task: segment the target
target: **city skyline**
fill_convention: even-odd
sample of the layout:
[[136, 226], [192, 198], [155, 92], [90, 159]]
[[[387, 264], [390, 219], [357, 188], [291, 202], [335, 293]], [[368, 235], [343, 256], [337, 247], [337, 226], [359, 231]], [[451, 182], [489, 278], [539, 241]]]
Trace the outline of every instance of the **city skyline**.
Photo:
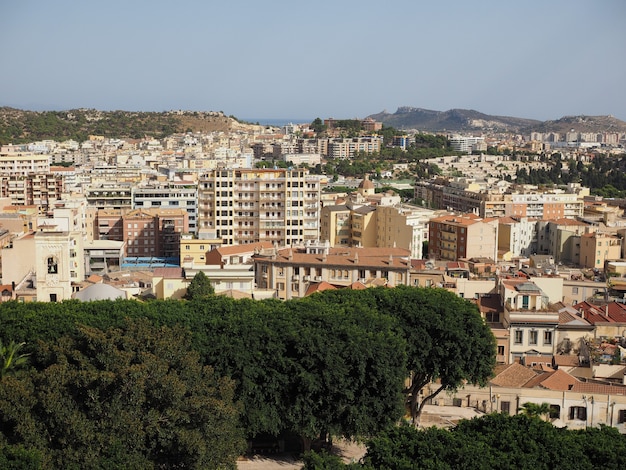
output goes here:
[[1, 105], [33, 110], [59, 110], [79, 108], [137, 111], [219, 111], [244, 119], [312, 119], [316, 117], [359, 118], [386, 110], [392, 114], [401, 105], [443, 111], [456, 108], [476, 110], [486, 114], [545, 120], [571, 115], [611, 115], [626, 121], [625, 64], [620, 59], [626, 33], [620, 24], [626, 12], [626, 4], [617, 0], [530, 2], [511, 4], [488, 0], [477, 5], [452, 0], [435, 4], [394, 0], [383, 5], [368, 0], [303, 4], [279, 0], [263, 3], [243, 0], [215, 5], [197, 1], [185, 0], [174, 5], [163, 1], [107, 2], [93, 5], [63, 0], [54, 3], [36, 0], [8, 3], [0, 7], [0, 47], [5, 71], [0, 75]]

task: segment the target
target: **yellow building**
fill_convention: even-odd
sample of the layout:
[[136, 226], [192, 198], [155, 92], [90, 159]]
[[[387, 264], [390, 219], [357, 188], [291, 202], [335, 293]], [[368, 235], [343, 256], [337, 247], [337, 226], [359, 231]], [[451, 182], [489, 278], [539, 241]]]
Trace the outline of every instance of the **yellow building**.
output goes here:
[[604, 269], [605, 261], [610, 260], [620, 259], [622, 247], [620, 238], [614, 235], [600, 232], [584, 234], [580, 237], [580, 264], [584, 267], [589, 268]]

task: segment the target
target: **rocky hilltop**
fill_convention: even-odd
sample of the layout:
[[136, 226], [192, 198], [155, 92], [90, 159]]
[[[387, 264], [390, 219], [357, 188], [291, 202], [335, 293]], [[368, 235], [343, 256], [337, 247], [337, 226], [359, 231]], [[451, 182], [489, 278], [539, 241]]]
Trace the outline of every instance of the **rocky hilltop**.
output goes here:
[[392, 114], [385, 111], [367, 116], [386, 125], [399, 129], [415, 129], [430, 132], [462, 132], [466, 133], [507, 132], [512, 133], [549, 132], [565, 133], [573, 130], [577, 132], [626, 132], [626, 122], [622, 121], [611, 116], [569, 116], [553, 121], [543, 121], [513, 117], [488, 115], [474, 110], [454, 109], [446, 111], [438, 111], [412, 107], [400, 107]]

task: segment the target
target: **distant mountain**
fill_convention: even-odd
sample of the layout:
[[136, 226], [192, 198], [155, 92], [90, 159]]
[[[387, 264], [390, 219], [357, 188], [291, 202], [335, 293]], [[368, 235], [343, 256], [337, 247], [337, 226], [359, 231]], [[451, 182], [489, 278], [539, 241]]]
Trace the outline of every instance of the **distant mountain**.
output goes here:
[[395, 128], [404, 130], [413, 129], [429, 132], [462, 132], [466, 133], [507, 132], [511, 133], [550, 132], [564, 133], [573, 129], [577, 132], [626, 132], [626, 122], [622, 121], [611, 116], [582, 116], [564, 117], [555, 121], [541, 121], [522, 118], [488, 115], [474, 110], [454, 109], [446, 111], [438, 111], [409, 107], [399, 107], [395, 113], [391, 114], [385, 111], [367, 116], [373, 119]]

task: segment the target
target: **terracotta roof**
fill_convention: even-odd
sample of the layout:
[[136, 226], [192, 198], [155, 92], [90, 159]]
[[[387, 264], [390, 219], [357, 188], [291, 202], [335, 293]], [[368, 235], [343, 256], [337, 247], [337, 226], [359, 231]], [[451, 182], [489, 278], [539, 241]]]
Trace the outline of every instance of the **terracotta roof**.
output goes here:
[[360, 281], [356, 281], [350, 285], [350, 288], [354, 290], [360, 290], [367, 289], [367, 286], [361, 282]]
[[557, 367], [563, 366], [566, 367], [576, 367], [580, 366], [580, 361], [578, 355], [564, 354], [560, 354], [558, 355], [554, 355], [552, 359], [553, 359], [553, 364]]
[[259, 242], [255, 243], [237, 245], [233, 245], [221, 246], [214, 249], [222, 255], [229, 255], [243, 253], [250, 253], [255, 251], [255, 249], [269, 249], [273, 247], [273, 244], [270, 242]]
[[[272, 262], [287, 263], [300, 265], [351, 266], [375, 267], [387, 269], [410, 269], [410, 254], [409, 250], [398, 248], [371, 248], [337, 247], [335, 248], [330, 248], [327, 255], [306, 253], [301, 249], [294, 249], [290, 248], [279, 250], [276, 257]], [[290, 260], [290, 253], [293, 254]]]
[[96, 284], [97, 283], [101, 283], [103, 280], [104, 279], [100, 276], [96, 274], [91, 274], [86, 280], [89, 282]]
[[613, 385], [609, 385], [585, 382], [575, 382], [570, 389], [570, 391], [581, 393], [588, 393], [610, 395], [626, 395], [626, 386]]
[[570, 390], [571, 386], [578, 381], [576, 378], [564, 371], [560, 370], [555, 371], [544, 375], [546, 376], [538, 385], [551, 390], [556, 390], [563, 391]]
[[557, 219], [549, 219], [550, 222], [554, 222], [558, 225], [575, 226], [584, 226], [589, 225], [586, 223], [575, 219], [565, 218], [559, 218]]
[[526, 355], [524, 358], [524, 365], [531, 367], [537, 367], [531, 365], [534, 363], [538, 365], [548, 365], [549, 369], [552, 370], [552, 356], [544, 355]]
[[155, 268], [153, 272], [153, 277], [161, 277], [170, 279], [174, 279], [183, 278], [183, 269], [179, 267], [169, 267], [165, 268], [161, 267], [159, 268]]
[[321, 281], [323, 282], [315, 283], [311, 283], [307, 289], [305, 296], [308, 296], [316, 292], [320, 292], [326, 290], [336, 290], [337, 288], [331, 284], [325, 281]]
[[536, 376], [538, 373], [533, 370], [518, 363], [515, 363], [508, 366], [491, 381], [492, 384], [504, 387], [521, 387]]

